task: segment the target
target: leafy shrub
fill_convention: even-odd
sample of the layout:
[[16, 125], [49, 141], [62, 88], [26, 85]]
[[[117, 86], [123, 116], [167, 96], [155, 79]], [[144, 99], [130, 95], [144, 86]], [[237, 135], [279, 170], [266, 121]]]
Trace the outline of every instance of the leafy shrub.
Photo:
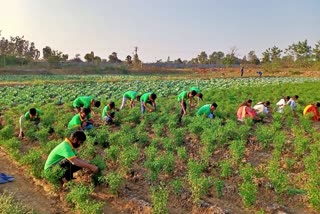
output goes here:
[[153, 208], [153, 213], [158, 214], [163, 214], [168, 213], [167, 205], [169, 196], [169, 194], [168, 190], [161, 186], [156, 186], [158, 187], [151, 187], [151, 200]]

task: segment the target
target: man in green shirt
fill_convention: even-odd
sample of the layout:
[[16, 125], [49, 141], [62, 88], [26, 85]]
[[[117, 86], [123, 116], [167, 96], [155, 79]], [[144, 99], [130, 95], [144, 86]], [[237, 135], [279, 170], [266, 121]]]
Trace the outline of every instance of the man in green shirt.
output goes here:
[[81, 130], [79, 131], [91, 129], [93, 128], [93, 123], [92, 118], [90, 113], [90, 109], [84, 108], [80, 110], [80, 112], [73, 117], [68, 124], [68, 129], [75, 130]]
[[137, 99], [135, 100], [140, 101], [140, 97], [142, 96], [138, 96], [137, 93], [138, 92], [132, 91], [128, 91], [123, 94], [122, 104], [120, 108], [121, 111], [125, 106], [127, 99], [131, 100], [130, 101], [130, 108], [132, 108], [135, 104], [134, 100]]
[[[195, 87], [191, 87], [190, 90], [190, 91], [194, 91], [192, 90], [196, 91], [196, 95], [190, 100], [196, 102], [198, 104], [200, 100], [203, 100], [203, 94], [202, 94], [200, 89], [199, 88], [194, 86]], [[195, 100], [194, 97], [198, 97], [198, 101]]]
[[[156, 94], [149, 92], [148, 93], [144, 93], [141, 97], [140, 99], [141, 107], [141, 111], [143, 115], [145, 111], [146, 108], [149, 112], [151, 112], [156, 110], [156, 103], [155, 101], [157, 97]], [[148, 107], [148, 105], [147, 104], [153, 105], [152, 106], [153, 108]]]
[[40, 128], [40, 116], [42, 113], [39, 109], [33, 108], [30, 109], [30, 110], [20, 117], [19, 121], [20, 129], [19, 134], [19, 138], [20, 138], [24, 137], [23, 126], [24, 121], [27, 120], [31, 121], [34, 124], [39, 128]]
[[65, 138], [65, 140], [54, 148], [50, 153], [46, 161], [45, 165], [44, 170], [50, 170], [54, 165], [59, 164], [60, 167], [66, 170], [62, 178], [65, 178], [68, 182], [73, 178], [73, 173], [83, 168], [87, 168], [94, 173], [98, 172], [98, 167], [94, 165], [90, 164], [83, 160], [77, 157], [76, 151], [75, 149], [79, 147], [83, 144], [86, 139], [85, 133], [81, 131], [74, 131], [69, 138]]
[[81, 96], [77, 98], [73, 101], [73, 107], [77, 110], [75, 111], [80, 112], [81, 108], [86, 108], [91, 110], [92, 112], [92, 107], [100, 107], [100, 101], [96, 101], [92, 96]]
[[209, 118], [213, 118], [215, 117], [214, 112], [218, 106], [215, 102], [211, 104], [209, 104], [203, 105], [197, 112], [197, 116], [201, 116], [204, 115], [204, 116]]
[[186, 110], [187, 106], [186, 104], [186, 100], [189, 99], [189, 106], [191, 102], [191, 98], [195, 96], [198, 93], [194, 90], [193, 90], [189, 92], [185, 91], [181, 92], [178, 96], [178, 101], [180, 106], [179, 123], [181, 123], [182, 117], [187, 113]]
[[116, 108], [115, 107], [115, 103], [111, 101], [108, 105], [105, 106], [102, 112], [102, 119], [104, 120], [106, 125], [108, 125], [112, 123], [114, 118], [115, 112], [111, 110], [117, 109], [115, 110], [120, 110]]

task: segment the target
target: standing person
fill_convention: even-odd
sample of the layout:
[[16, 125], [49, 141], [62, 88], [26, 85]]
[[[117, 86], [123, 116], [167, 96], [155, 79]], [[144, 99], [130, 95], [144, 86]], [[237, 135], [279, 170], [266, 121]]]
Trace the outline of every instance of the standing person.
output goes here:
[[208, 118], [213, 118], [215, 117], [214, 112], [218, 106], [214, 101], [212, 104], [208, 104], [204, 105], [200, 108], [199, 109], [196, 114], [198, 115], [196, 116], [201, 116], [203, 115]]
[[277, 110], [279, 113], [283, 113], [284, 111], [285, 106], [287, 102], [288, 102], [291, 97], [289, 96], [287, 96], [282, 98], [276, 103], [277, 109]]
[[61, 168], [66, 170], [62, 178], [61, 179], [65, 178], [68, 182], [73, 179], [73, 173], [83, 168], [86, 168], [90, 170], [94, 173], [98, 172], [98, 167], [87, 162], [77, 157], [76, 148], [79, 148], [83, 144], [86, 139], [85, 133], [81, 131], [76, 131], [71, 134], [69, 138], [65, 138], [65, 140], [54, 148], [50, 153], [46, 161], [44, 168], [45, 171], [50, 170], [53, 166], [58, 164]]
[[178, 96], [178, 100], [180, 107], [179, 122], [181, 122], [183, 115], [187, 114], [186, 109], [187, 107], [186, 100], [190, 99], [189, 100], [189, 105], [191, 105], [191, 99], [198, 93], [194, 90], [193, 90], [189, 92], [185, 91], [181, 92]]
[[94, 113], [92, 110], [92, 107], [96, 107], [99, 108], [101, 104], [100, 101], [95, 100], [92, 96], [81, 96], [77, 98], [73, 101], [73, 106], [78, 113], [80, 112], [81, 108], [85, 108], [89, 109]]
[[93, 121], [90, 113], [90, 109], [86, 108], [82, 108], [79, 113], [73, 116], [73, 117], [68, 124], [68, 129], [75, 130], [80, 130], [80, 131], [92, 129], [93, 127]]
[[120, 108], [121, 111], [125, 106], [127, 99], [131, 100], [130, 101], [130, 108], [132, 108], [135, 104], [134, 100], [137, 99], [135, 100], [140, 101], [140, 97], [142, 96], [138, 96], [137, 93], [138, 92], [132, 91], [128, 91], [123, 94], [122, 104]]
[[[149, 92], [148, 93], [144, 93], [141, 97], [140, 99], [141, 107], [141, 111], [143, 115], [145, 111], [146, 108], [149, 112], [155, 111], [156, 109], [156, 103], [155, 101], [157, 97], [156, 94]], [[153, 108], [148, 107], [147, 103], [148, 104], [150, 104]]]
[[314, 115], [312, 117], [313, 121], [320, 121], [319, 110], [318, 110], [320, 107], [320, 102], [315, 103], [317, 104], [311, 104], [306, 106], [303, 111], [303, 115], [312, 114]]
[[20, 117], [19, 121], [20, 129], [19, 134], [19, 138], [20, 138], [24, 137], [23, 126], [23, 122], [24, 124], [25, 120], [29, 120], [30, 121], [39, 128], [40, 128], [40, 116], [42, 113], [39, 109], [33, 108], [32, 108]]
[[268, 109], [270, 105], [270, 101], [263, 101], [265, 102], [260, 102], [256, 104], [253, 108], [258, 114], [258, 115], [263, 114], [267, 115], [269, 114], [269, 110]]
[[242, 66], [240, 70], [241, 76], [242, 77], [244, 73], [244, 67]]
[[111, 111], [117, 108], [115, 108], [115, 103], [111, 101], [108, 105], [105, 106], [102, 112], [102, 118], [105, 122], [106, 126], [107, 125], [112, 123], [114, 118], [115, 112]]
[[262, 121], [262, 119], [260, 118], [255, 110], [251, 108], [252, 102], [252, 101], [253, 100], [249, 99], [240, 105], [237, 111], [237, 117], [238, 121], [242, 122], [247, 118], [251, 118], [256, 122]]
[[291, 97], [287, 103], [288, 107], [289, 105], [295, 117], [296, 115], [296, 113], [297, 101], [299, 97], [298, 95], [293, 95], [295, 96]]

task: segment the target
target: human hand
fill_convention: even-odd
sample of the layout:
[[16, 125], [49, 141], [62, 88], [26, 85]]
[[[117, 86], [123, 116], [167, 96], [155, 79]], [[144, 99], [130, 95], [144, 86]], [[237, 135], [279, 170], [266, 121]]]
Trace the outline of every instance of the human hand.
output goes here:
[[148, 109], [149, 112], [152, 112], [152, 109]]
[[94, 173], [98, 172], [99, 170], [99, 168], [97, 166], [93, 165], [91, 165], [90, 170]]
[[24, 133], [22, 132], [20, 132], [18, 137], [21, 138], [25, 137], [24, 136]]

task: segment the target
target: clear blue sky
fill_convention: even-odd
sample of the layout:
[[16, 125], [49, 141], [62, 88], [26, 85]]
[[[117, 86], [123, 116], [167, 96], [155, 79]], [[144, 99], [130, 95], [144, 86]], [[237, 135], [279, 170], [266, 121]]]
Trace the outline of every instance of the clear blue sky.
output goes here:
[[117, 52], [120, 59], [124, 59], [127, 55], [131, 55], [135, 46], [139, 47], [138, 53], [143, 62], [150, 62], [159, 59], [166, 60], [169, 55], [171, 60], [179, 58], [190, 60], [204, 50], [208, 55], [215, 51], [221, 50], [226, 53], [235, 45], [238, 49], [238, 54], [241, 58], [251, 50], [255, 50], [259, 57], [264, 50], [275, 45], [283, 49], [294, 42], [308, 39], [309, 44], [313, 46], [316, 41], [320, 40], [320, 0], [167, 0], [30, 0], [0, 0], [0, 29], [4, 37], [23, 35], [30, 41], [35, 42], [37, 48], [42, 50], [46, 45], [69, 54], [69, 58], [73, 58], [76, 53], [80, 53], [82, 58], [88, 52], [93, 51], [102, 58], [107, 58], [113, 51]]

